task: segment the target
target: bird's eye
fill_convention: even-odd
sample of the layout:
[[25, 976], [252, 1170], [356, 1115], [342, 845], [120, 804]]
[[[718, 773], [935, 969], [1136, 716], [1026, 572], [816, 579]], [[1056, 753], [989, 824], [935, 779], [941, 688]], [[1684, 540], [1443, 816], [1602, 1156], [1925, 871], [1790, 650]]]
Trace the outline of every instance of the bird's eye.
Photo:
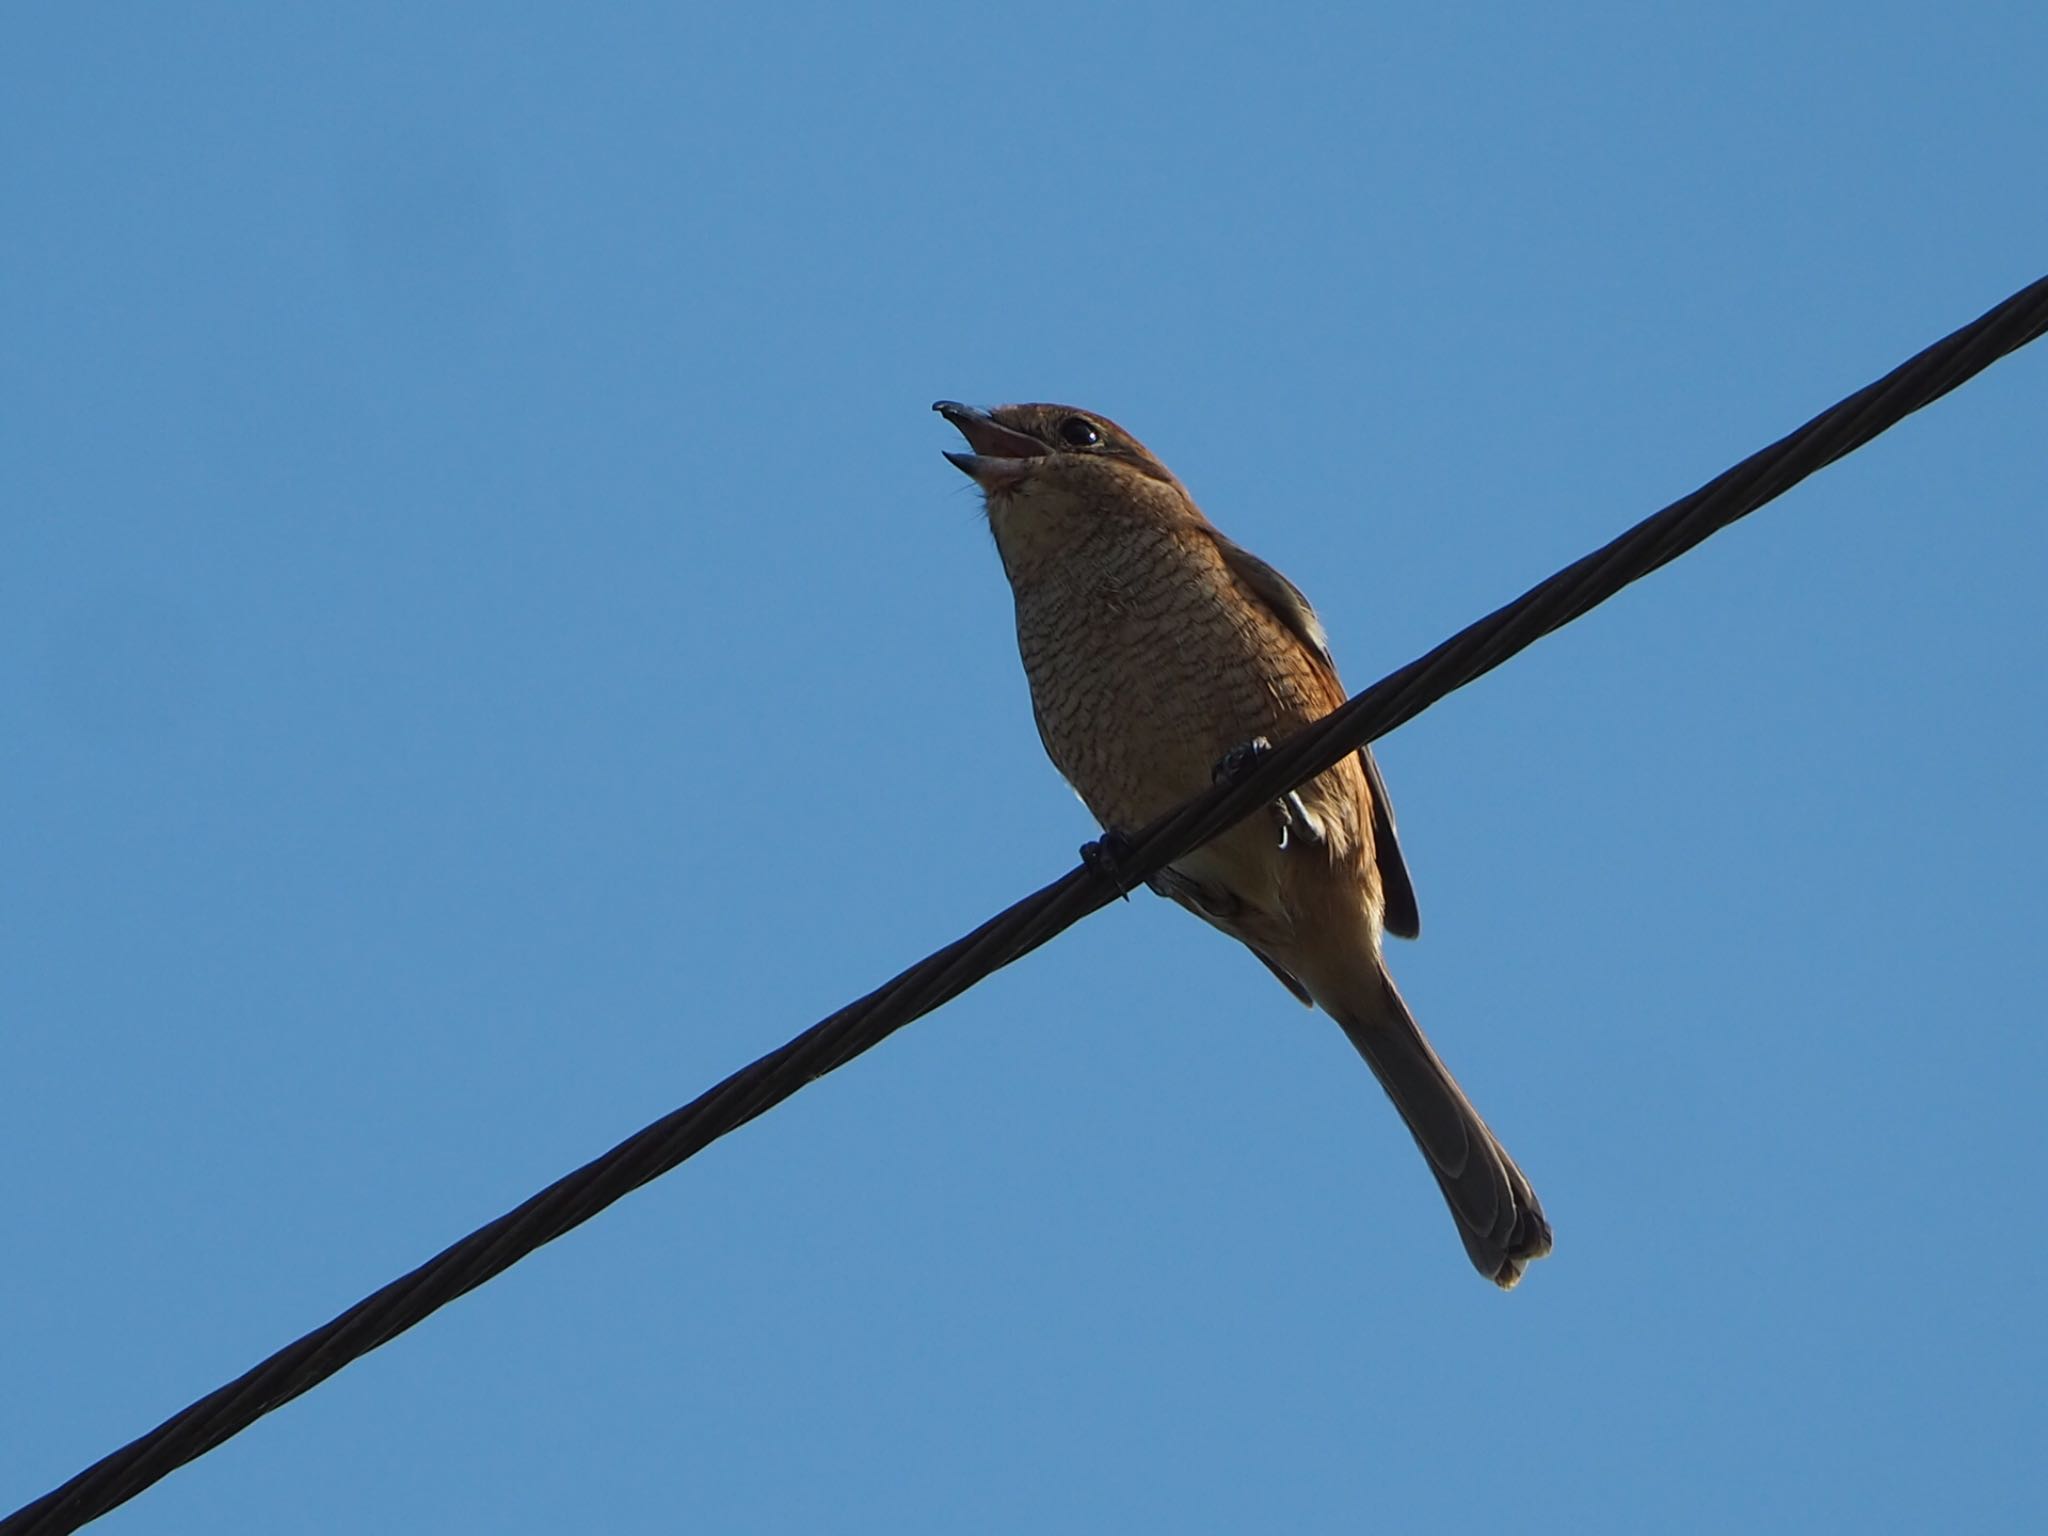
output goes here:
[[1069, 416], [1062, 421], [1058, 429], [1061, 440], [1071, 448], [1087, 448], [1100, 445], [1103, 439], [1098, 427], [1082, 416]]

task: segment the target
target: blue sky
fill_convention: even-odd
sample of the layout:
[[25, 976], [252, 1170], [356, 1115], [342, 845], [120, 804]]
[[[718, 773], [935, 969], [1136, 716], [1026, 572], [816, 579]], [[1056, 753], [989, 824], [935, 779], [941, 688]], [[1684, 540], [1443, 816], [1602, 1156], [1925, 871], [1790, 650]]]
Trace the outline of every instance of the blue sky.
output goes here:
[[[1024, 7], [42, 7], [12, 15], [0, 53], [0, 1211], [0, 1508], [15, 1507], [1068, 865], [1090, 827], [1037, 748], [996, 560], [930, 400], [1064, 399], [1109, 413], [1148, 440], [1222, 526], [1309, 590], [1356, 689], [2042, 274], [2048, 18], [2038, 7], [1290, 7]], [[1123, 1531], [2022, 1529], [2044, 1500], [2042, 896], [2046, 352], [2025, 353], [1388, 739], [1380, 748], [1420, 890], [1426, 938], [1392, 954], [1409, 1000], [1546, 1199], [1559, 1249], [1510, 1297], [1473, 1277], [1415, 1152], [1345, 1041], [1225, 941], [1156, 900], [1110, 909], [109, 1517], [104, 1530]]]

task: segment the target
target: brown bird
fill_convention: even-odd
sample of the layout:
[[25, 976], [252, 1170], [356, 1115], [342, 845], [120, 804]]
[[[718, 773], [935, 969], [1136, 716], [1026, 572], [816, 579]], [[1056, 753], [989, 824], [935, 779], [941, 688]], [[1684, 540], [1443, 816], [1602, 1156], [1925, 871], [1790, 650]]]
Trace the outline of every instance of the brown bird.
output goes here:
[[[945, 455], [983, 489], [989, 521], [1015, 599], [1019, 645], [1045, 750], [1112, 840], [1135, 832], [1345, 701], [1321, 623], [1298, 588], [1211, 525], [1175, 476], [1136, 439], [1102, 416], [1065, 406], [1027, 403], [984, 411], [945, 400], [933, 406], [964, 435], [973, 452]], [[1163, 871], [1152, 886], [1244, 944], [1301, 1000], [1331, 1013], [1371, 1067], [1430, 1164], [1476, 1268], [1505, 1289], [1551, 1247], [1551, 1231], [1528, 1181], [1467, 1099], [1408, 1012], [1382, 962], [1381, 930], [1411, 938], [1420, 931], [1417, 907], [1382, 778], [1365, 749]]]

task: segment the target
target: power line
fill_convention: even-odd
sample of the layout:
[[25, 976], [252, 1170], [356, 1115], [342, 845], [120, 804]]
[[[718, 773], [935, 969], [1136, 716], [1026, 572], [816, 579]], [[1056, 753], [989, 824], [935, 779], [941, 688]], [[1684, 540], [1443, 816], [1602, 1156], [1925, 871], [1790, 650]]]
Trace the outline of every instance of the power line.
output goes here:
[[1309, 729], [1280, 744], [1237, 784], [1217, 786], [1134, 837], [1114, 875], [1080, 866], [585, 1165], [0, 1522], [0, 1536], [57, 1536], [97, 1518], [630, 1193], [1039, 945], [1230, 826], [1700, 543], [2048, 330], [2048, 277], [2044, 277], [1878, 380], [1364, 691]]

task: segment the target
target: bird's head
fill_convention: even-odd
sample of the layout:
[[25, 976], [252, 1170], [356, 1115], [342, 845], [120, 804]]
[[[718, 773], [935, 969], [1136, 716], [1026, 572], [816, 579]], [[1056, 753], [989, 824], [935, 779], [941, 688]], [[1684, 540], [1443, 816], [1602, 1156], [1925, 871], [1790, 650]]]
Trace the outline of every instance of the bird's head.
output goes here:
[[975, 481], [984, 494], [997, 544], [1014, 573], [1034, 557], [1082, 535], [1108, 517], [1123, 517], [1170, 524], [1201, 518], [1178, 480], [1142, 443], [1104, 416], [1069, 406], [1043, 403], [1006, 405], [987, 410], [942, 400], [932, 407], [961, 433], [972, 451], [946, 453], [945, 457]]

